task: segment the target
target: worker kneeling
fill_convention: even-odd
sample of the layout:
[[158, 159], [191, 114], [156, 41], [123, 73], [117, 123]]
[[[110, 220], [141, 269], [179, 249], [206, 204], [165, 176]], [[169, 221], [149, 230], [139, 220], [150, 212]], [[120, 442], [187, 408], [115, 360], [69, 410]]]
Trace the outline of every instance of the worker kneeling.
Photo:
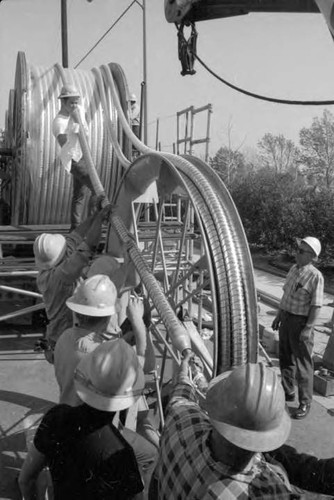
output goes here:
[[43, 466], [48, 465], [51, 473], [55, 500], [93, 500], [122, 500], [135, 498], [143, 489], [143, 484], [133, 450], [111, 421], [113, 413], [128, 408], [135, 403], [142, 393], [145, 381], [143, 372], [136, 355], [131, 347], [121, 339], [103, 343], [82, 359], [75, 372], [75, 387], [82, 404], [76, 407], [65, 405], [56, 405], [47, 412], [37, 430], [32, 447], [29, 451], [20, 474], [19, 483], [23, 498], [27, 500], [34, 498], [34, 481]]
[[175, 387], [167, 409], [167, 417], [162, 435], [158, 462], [150, 490], [150, 499], [168, 500], [173, 499], [193, 499], [278, 498], [282, 499], [301, 498], [299, 490], [290, 484], [286, 471], [279, 463], [269, 458], [266, 460], [262, 453], [280, 447], [288, 437], [291, 425], [290, 418], [285, 409], [284, 391], [275, 372], [261, 364], [246, 364], [220, 375], [212, 380], [209, 386], [206, 398], [206, 412], [198, 405], [195, 388], [188, 374], [191, 355], [187, 354], [182, 362]]

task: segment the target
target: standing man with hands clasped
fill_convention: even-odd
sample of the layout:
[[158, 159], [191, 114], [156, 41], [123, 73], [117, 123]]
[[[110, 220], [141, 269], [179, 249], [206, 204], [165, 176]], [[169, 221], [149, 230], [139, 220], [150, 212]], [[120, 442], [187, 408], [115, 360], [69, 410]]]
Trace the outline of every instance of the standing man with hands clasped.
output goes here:
[[297, 419], [305, 418], [310, 410], [313, 392], [313, 366], [312, 353], [314, 342], [314, 326], [319, 314], [323, 301], [324, 279], [322, 274], [312, 263], [317, 260], [321, 250], [320, 241], [314, 237], [308, 236], [302, 239], [297, 238], [296, 264], [290, 269], [283, 287], [284, 292], [280, 304], [279, 311], [272, 324], [272, 328], [279, 331], [279, 359], [282, 378], [282, 383], [287, 401], [295, 401], [295, 391], [294, 382], [296, 377], [298, 387], [299, 407], [293, 416]]

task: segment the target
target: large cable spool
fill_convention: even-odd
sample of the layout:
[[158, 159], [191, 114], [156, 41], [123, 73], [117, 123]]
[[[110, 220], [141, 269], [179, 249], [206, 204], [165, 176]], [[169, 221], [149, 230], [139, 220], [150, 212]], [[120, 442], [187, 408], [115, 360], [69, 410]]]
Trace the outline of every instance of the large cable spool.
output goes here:
[[[11, 192], [5, 192], [4, 196], [11, 203], [11, 218], [13, 224], [61, 224], [68, 223], [71, 194], [71, 176], [66, 173], [57, 157], [58, 147], [52, 133], [52, 122], [60, 107], [58, 96], [65, 81], [74, 85], [82, 95], [89, 132], [89, 143], [94, 163], [107, 194], [111, 200], [122, 173], [122, 169], [104, 125], [104, 114], [101, 102], [101, 92], [98, 88], [97, 81], [100, 70], [85, 71], [61, 68], [58, 64], [49, 67], [33, 66], [28, 63], [23, 52], [19, 52], [17, 58], [14, 90], [10, 92], [6, 136], [11, 146], [13, 153]], [[114, 105], [113, 98], [103, 73], [101, 73], [102, 84], [110, 118], [113, 124], [119, 142], [125, 155], [129, 154], [129, 144], [118, 123], [118, 114]], [[128, 89], [124, 73], [117, 63], [109, 63], [109, 67], [113, 76], [119, 100], [126, 118], [128, 114]]]

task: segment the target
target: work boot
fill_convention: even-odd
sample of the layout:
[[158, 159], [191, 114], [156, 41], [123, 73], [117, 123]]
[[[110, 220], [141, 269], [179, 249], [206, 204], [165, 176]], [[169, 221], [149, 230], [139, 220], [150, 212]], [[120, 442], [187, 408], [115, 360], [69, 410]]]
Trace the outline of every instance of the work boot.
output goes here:
[[299, 406], [299, 407], [293, 415], [295, 419], [300, 419], [305, 418], [308, 414], [310, 410], [311, 405], [308, 403], [302, 404], [302, 402]]
[[285, 393], [285, 398], [286, 402], [293, 402], [295, 399], [295, 393]]

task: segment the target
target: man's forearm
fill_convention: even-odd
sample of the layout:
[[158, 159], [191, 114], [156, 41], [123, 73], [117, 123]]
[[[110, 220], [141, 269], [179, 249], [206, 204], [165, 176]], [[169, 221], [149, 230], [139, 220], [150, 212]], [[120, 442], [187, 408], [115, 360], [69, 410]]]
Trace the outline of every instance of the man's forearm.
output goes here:
[[314, 327], [319, 316], [321, 308], [320, 306], [311, 306], [307, 320], [306, 325], [306, 327], [310, 327], [308, 328]]

